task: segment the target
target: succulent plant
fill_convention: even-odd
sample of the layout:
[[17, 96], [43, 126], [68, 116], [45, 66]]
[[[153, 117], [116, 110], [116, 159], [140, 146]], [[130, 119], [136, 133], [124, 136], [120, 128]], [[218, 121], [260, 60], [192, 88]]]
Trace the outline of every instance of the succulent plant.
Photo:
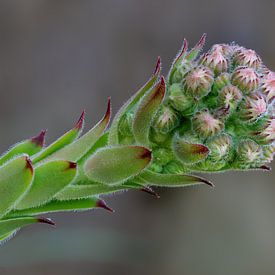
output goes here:
[[0, 241], [4, 242], [13, 236], [18, 229], [34, 223], [41, 223], [55, 224], [50, 219], [37, 216], [60, 211], [82, 211], [97, 208], [103, 208], [112, 211], [101, 197], [104, 195], [130, 189], [139, 190], [158, 196], [151, 187], [156, 186], [176, 187], [203, 184], [213, 186], [212, 182], [192, 174], [198, 172], [219, 172], [229, 170], [248, 170], [252, 169], [269, 170], [267, 163], [273, 161], [275, 132], [274, 106], [275, 90], [275, 73], [269, 70], [255, 52], [234, 44], [215, 44], [206, 54], [200, 55], [206, 38], [204, 34], [196, 46], [189, 50], [185, 39], [182, 48], [173, 63], [166, 79], [160, 75], [161, 63], [158, 57], [155, 70], [147, 82], [126, 102], [115, 116], [110, 126], [111, 107], [109, 98], [106, 113], [98, 123], [84, 135], [80, 136], [84, 123], [84, 111], [74, 127], [54, 142], [48, 146], [44, 146], [45, 130], [35, 137], [16, 144], [0, 157]]

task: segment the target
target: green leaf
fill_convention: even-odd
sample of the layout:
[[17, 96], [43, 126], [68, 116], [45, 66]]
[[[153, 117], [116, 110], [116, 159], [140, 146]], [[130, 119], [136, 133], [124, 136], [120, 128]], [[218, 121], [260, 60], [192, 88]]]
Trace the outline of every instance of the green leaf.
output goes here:
[[161, 67], [161, 63], [160, 58], [158, 58], [155, 70], [154, 72], [147, 82], [126, 102], [116, 114], [109, 131], [110, 131], [109, 138], [109, 145], [119, 145], [119, 135], [118, 137], [119, 130], [118, 130], [120, 122], [124, 115], [132, 109], [139, 101], [142, 97], [148, 90], [152, 88], [157, 79], [158, 79]]
[[0, 236], [0, 245], [1, 245], [8, 241], [13, 237], [14, 237], [16, 233], [18, 230], [12, 230], [14, 231], [10, 231], [10, 232]]
[[188, 48], [188, 43], [186, 39], [185, 38], [181, 49], [176, 57], [173, 62], [169, 71], [167, 79], [169, 84], [172, 84], [172, 78], [179, 65], [180, 65], [186, 56]]
[[206, 33], [204, 33], [197, 44], [196, 43], [195, 47], [190, 50], [187, 55], [186, 58], [189, 61], [191, 61], [197, 58], [197, 57], [200, 53], [202, 50], [205, 43], [206, 37]]
[[194, 164], [203, 160], [206, 159], [209, 154], [210, 151], [206, 145], [200, 144], [190, 143], [176, 135], [174, 139], [173, 138], [173, 143], [172, 145], [174, 153], [176, 156], [182, 163], [187, 164]]
[[71, 143], [80, 135], [83, 129], [84, 123], [84, 118], [85, 114], [83, 111], [78, 121], [74, 127], [58, 139], [48, 146], [43, 150], [31, 158], [33, 163], [34, 164], [35, 164], [51, 155], [62, 148]]
[[27, 154], [31, 156], [39, 152], [43, 148], [45, 135], [46, 131], [44, 130], [43, 130], [36, 136], [18, 143], [13, 146], [5, 153], [0, 157], [0, 165], [11, 159], [15, 156], [23, 154]]
[[40, 215], [42, 214], [59, 212], [70, 211], [83, 211], [92, 209], [98, 207], [99, 201], [101, 201], [97, 198], [88, 198], [90, 199], [71, 200], [67, 201], [67, 200], [60, 201], [56, 200], [51, 201], [41, 206], [21, 210], [17, 210], [13, 211], [8, 214], [7, 218], [10, 218], [26, 216]]
[[84, 170], [86, 174], [90, 179], [100, 183], [112, 184], [116, 184], [121, 183], [126, 181], [130, 178], [138, 174], [150, 163], [151, 159], [151, 152], [147, 148], [139, 146], [120, 146], [116, 147], [113, 147], [101, 149], [96, 152], [90, 159], [88, 159], [84, 167]]
[[111, 111], [110, 99], [109, 97], [108, 102], [107, 110], [104, 116], [91, 130], [81, 137], [76, 141], [65, 147], [55, 153], [49, 158], [50, 160], [57, 159], [69, 160], [70, 161], [76, 162], [87, 153], [96, 142], [102, 134], [108, 125], [109, 121], [110, 121]]
[[104, 184], [91, 184], [87, 185], [72, 185], [67, 187], [58, 193], [55, 197], [58, 200], [70, 200], [86, 198], [97, 195], [108, 194], [128, 189], [128, 187], [123, 185], [115, 186], [111, 186]]
[[32, 165], [28, 156], [24, 155], [13, 159], [0, 167], [0, 217], [4, 216], [9, 211], [16, 206], [16, 205], [24, 195], [29, 188], [32, 182], [33, 176], [33, 170]]
[[133, 180], [136, 181], [137, 179], [138, 183], [140, 183], [150, 185], [169, 187], [177, 187], [188, 186], [198, 184], [205, 184], [209, 185], [213, 187], [213, 184], [205, 179], [197, 176], [188, 175], [184, 174], [161, 174], [152, 172], [152, 171], [147, 170], [142, 173], [136, 178]]
[[133, 131], [136, 141], [141, 144], [145, 146], [149, 146], [149, 133], [152, 121], [164, 97], [165, 93], [165, 81], [163, 77], [161, 77], [161, 80], [146, 94], [144, 96], [141, 100], [137, 109], [134, 116], [133, 125]]
[[19, 217], [17, 218], [13, 218], [4, 220], [0, 220], [0, 234], [1, 238], [6, 238], [10, 236], [10, 234], [13, 234], [15, 230], [17, 230], [22, 227], [37, 223], [46, 223], [51, 225], [55, 225], [54, 224], [50, 219], [43, 218], [29, 217]]
[[33, 182], [31, 188], [19, 202], [16, 207], [16, 209], [20, 209], [29, 208], [41, 205], [52, 199], [53, 196], [60, 191], [65, 187], [71, 183], [75, 176], [77, 171], [77, 167], [75, 163], [64, 161], [59, 160], [46, 163], [39, 166], [35, 169], [35, 174]]

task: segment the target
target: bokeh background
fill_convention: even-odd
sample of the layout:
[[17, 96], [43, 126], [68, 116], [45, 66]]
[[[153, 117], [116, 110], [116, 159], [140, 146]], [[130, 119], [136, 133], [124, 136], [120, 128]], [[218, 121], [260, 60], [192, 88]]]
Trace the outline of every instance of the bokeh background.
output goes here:
[[[44, 128], [48, 129], [48, 143], [70, 128], [85, 107], [87, 114], [87, 127], [96, 122], [104, 112], [107, 96], [111, 96], [114, 112], [151, 74], [157, 55], [161, 55], [166, 73], [185, 36], [191, 45], [198, 41], [202, 33], [208, 32], [206, 49], [214, 43], [235, 41], [258, 52], [269, 67], [275, 69], [275, 0], [237, 0], [159, 0], [155, 1], [135, 0], [95, 0], [91, 1], [49, 0], [0, 0], [0, 149], [4, 150], [13, 143], [37, 133]], [[16, 237], [0, 248], [0, 274], [103, 274], [214, 275], [275, 275], [275, 173], [252, 172], [248, 173], [230, 173], [206, 176], [217, 184], [214, 190], [203, 186], [184, 189], [158, 190], [162, 198], [158, 200], [140, 192], [130, 192], [107, 198], [108, 203], [117, 211], [113, 214], [100, 210], [84, 213], [71, 213], [51, 215], [57, 223], [57, 229], [39, 225], [22, 230]]]

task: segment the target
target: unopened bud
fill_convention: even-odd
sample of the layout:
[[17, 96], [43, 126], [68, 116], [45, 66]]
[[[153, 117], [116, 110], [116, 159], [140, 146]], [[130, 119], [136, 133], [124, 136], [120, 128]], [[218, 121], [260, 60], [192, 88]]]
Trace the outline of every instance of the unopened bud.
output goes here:
[[263, 124], [260, 130], [256, 132], [255, 131], [254, 135], [257, 140], [261, 143], [266, 144], [270, 144], [275, 141], [275, 117], [270, 117], [266, 119], [266, 120]]
[[253, 121], [255, 121], [263, 115], [267, 110], [267, 105], [265, 99], [263, 95], [259, 93], [255, 93], [248, 96], [247, 96], [240, 106], [240, 110], [241, 118], [247, 121], [255, 122]]
[[259, 83], [259, 77], [255, 70], [253, 68], [243, 67], [239, 67], [233, 72], [232, 77], [232, 84], [236, 86], [243, 92], [247, 94], [253, 91], [258, 87]]
[[214, 80], [214, 76], [212, 72], [209, 68], [202, 66], [200, 66], [192, 70], [187, 74], [185, 79], [186, 91], [191, 95], [197, 98], [201, 98], [207, 95], [210, 91]]
[[237, 148], [237, 157], [235, 161], [236, 165], [241, 168], [246, 168], [253, 167], [257, 163], [261, 161], [262, 155], [262, 150], [261, 146], [256, 143], [255, 141], [248, 139], [244, 140], [242, 140], [238, 143]]
[[231, 109], [235, 109], [241, 100], [242, 98], [242, 94], [238, 88], [236, 86], [232, 85], [226, 85], [221, 91], [218, 97], [218, 100], [221, 106], [230, 107]]
[[165, 134], [170, 132], [178, 125], [179, 121], [178, 115], [173, 111], [170, 107], [162, 106], [158, 112], [156, 116], [156, 118], [153, 124], [154, 129], [158, 132]]
[[268, 103], [272, 102], [275, 97], [275, 72], [273, 72], [269, 71], [269, 72], [265, 77], [263, 80], [261, 88], [263, 93], [267, 96], [266, 97]]
[[173, 156], [171, 151], [163, 148], [161, 148], [153, 151], [153, 158], [154, 162], [155, 162], [160, 165], [165, 165], [172, 160], [173, 160]]
[[182, 112], [188, 109], [193, 106], [194, 106], [194, 98], [188, 96], [184, 93], [182, 85], [178, 83], [174, 83], [176, 84], [172, 84], [169, 88], [169, 102], [172, 106], [172, 107], [178, 111]]
[[210, 114], [208, 110], [203, 110], [201, 111], [196, 113], [192, 120], [193, 130], [199, 135], [205, 137], [209, 137], [214, 135], [218, 133], [223, 130], [224, 126], [223, 122], [216, 118], [211, 114]]
[[217, 50], [221, 52], [226, 58], [230, 58], [233, 54], [235, 47], [234, 45], [224, 44], [216, 44], [212, 46], [212, 50], [215, 51]]
[[223, 73], [219, 75], [215, 80], [214, 84], [214, 88], [219, 91], [220, 90], [226, 86], [230, 84], [230, 74], [228, 73]]
[[202, 59], [201, 63], [214, 71], [215, 75], [217, 75], [223, 72], [227, 71], [228, 67], [228, 62], [226, 58], [224, 56], [220, 47], [216, 47], [211, 51], [203, 56]]
[[258, 69], [262, 61], [258, 54], [253, 50], [249, 49], [246, 49], [242, 47], [239, 47], [235, 54], [233, 61], [236, 66], [245, 66], [253, 68]]
[[272, 162], [275, 152], [275, 144], [271, 144], [271, 145], [262, 146], [263, 152], [263, 162], [266, 163]]
[[226, 160], [232, 147], [232, 137], [227, 134], [223, 133], [223, 134], [218, 135], [207, 141], [206, 145], [210, 150], [210, 154], [208, 158], [213, 161], [215, 161]]

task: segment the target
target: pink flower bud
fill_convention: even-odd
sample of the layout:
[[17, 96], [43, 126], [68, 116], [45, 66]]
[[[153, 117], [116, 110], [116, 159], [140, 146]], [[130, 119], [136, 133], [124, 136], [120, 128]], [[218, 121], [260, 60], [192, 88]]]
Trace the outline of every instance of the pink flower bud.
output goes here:
[[209, 137], [214, 135], [218, 133], [223, 130], [224, 126], [223, 122], [211, 115], [208, 110], [203, 110], [201, 111], [196, 113], [192, 121], [193, 126], [193, 130], [199, 135], [205, 137]]
[[221, 89], [229, 84], [230, 84], [230, 74], [228, 73], [223, 73], [219, 75], [215, 80], [214, 84], [214, 88], [217, 90], [221, 90]]
[[261, 146], [256, 143], [255, 141], [248, 139], [244, 140], [242, 140], [238, 143], [237, 148], [237, 156], [236, 160], [235, 160], [238, 167], [243, 168], [247, 168], [255, 166], [255, 164], [261, 161], [262, 157], [262, 150]]
[[215, 161], [226, 160], [229, 154], [229, 152], [232, 146], [232, 138], [227, 134], [223, 133], [223, 134], [218, 135], [207, 141], [206, 145], [210, 150], [209, 160]]
[[262, 128], [261, 131], [254, 133], [259, 140], [265, 144], [269, 144], [275, 141], [275, 117], [271, 117], [267, 119]]
[[261, 64], [261, 59], [257, 53], [253, 50], [249, 49], [246, 49], [242, 47], [239, 47], [237, 51], [235, 53], [233, 61], [236, 66], [245, 66], [253, 68], [258, 69]]
[[236, 108], [238, 104], [241, 100], [242, 98], [242, 94], [238, 88], [237, 87], [230, 84], [230, 85], [225, 86], [220, 93], [218, 99], [221, 105], [223, 106], [232, 108]]
[[228, 67], [228, 62], [226, 58], [224, 56], [220, 47], [217, 47], [211, 51], [203, 56], [202, 59], [201, 63], [206, 66], [213, 70], [215, 74], [216, 75], [221, 73], [227, 71]]
[[240, 112], [242, 119], [250, 121], [255, 121], [264, 114], [267, 110], [267, 105], [265, 99], [263, 95], [259, 93], [255, 93], [251, 95], [246, 97], [244, 102], [241, 105]]
[[270, 103], [275, 97], [275, 72], [269, 71], [263, 80], [261, 88], [263, 93], [266, 95], [267, 102]]
[[210, 92], [214, 79], [214, 77], [212, 72], [209, 68], [202, 66], [200, 66], [192, 70], [186, 75], [185, 84], [187, 92], [191, 95], [197, 97], [195, 98], [200, 98], [205, 96]]
[[224, 56], [230, 58], [233, 54], [235, 47], [234, 45], [224, 44], [216, 44], [214, 46], [213, 44], [212, 50], [214, 51], [216, 50], [220, 51], [223, 55]]
[[253, 68], [243, 67], [239, 67], [233, 72], [232, 77], [232, 84], [238, 87], [241, 91], [245, 93], [249, 93], [253, 91], [258, 87], [260, 79], [257, 73]]

